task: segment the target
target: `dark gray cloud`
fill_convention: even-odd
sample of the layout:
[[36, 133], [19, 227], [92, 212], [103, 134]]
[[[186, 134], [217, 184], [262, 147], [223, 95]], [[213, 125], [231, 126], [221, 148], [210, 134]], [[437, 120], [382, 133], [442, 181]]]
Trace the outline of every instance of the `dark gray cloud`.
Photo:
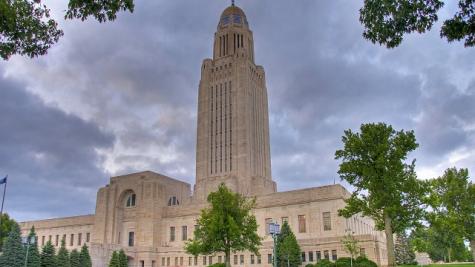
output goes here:
[[[42, 199], [45, 204], [36, 206], [33, 213], [24, 204], [11, 207], [19, 219], [93, 212], [94, 193], [99, 185], [107, 181], [106, 176], [150, 169], [192, 183], [194, 178], [197, 91], [202, 60], [212, 56], [212, 40], [220, 14], [227, 4], [225, 0], [136, 2], [136, 11], [132, 14], [122, 14], [112, 23], [99, 24], [93, 21], [60, 21], [66, 36], [46, 56], [33, 60], [17, 57], [2, 63], [5, 86], [22, 102], [34, 101], [37, 110], [26, 107], [23, 112], [55, 114], [67, 122], [56, 126], [66, 138], [52, 134], [52, 138], [40, 138], [58, 119], [31, 116], [23, 117], [12, 109], [0, 117], [8, 116], [23, 125], [34, 125], [31, 130], [17, 127], [3, 134], [9, 138], [24, 135], [35, 135], [26, 142], [13, 143], [7, 151], [17, 147], [23, 152], [8, 159], [19, 164], [41, 148], [56, 156], [42, 163], [41, 168], [35, 163], [15, 175], [23, 177], [39, 177], [37, 184], [48, 185], [30, 190], [17, 188], [18, 198], [27, 194], [29, 199]], [[254, 34], [257, 64], [265, 66], [269, 94], [272, 161], [273, 175], [281, 190], [285, 190], [333, 183], [339, 163], [334, 160], [334, 151], [341, 147], [341, 136], [346, 128], [357, 129], [361, 123], [383, 121], [399, 129], [414, 129], [421, 147], [412, 156], [417, 158], [419, 177], [426, 178], [438, 176], [449, 166], [467, 167], [472, 170], [475, 165], [475, 108], [474, 104], [475, 84], [474, 49], [463, 48], [462, 44], [449, 44], [439, 38], [437, 30], [421, 35], [409, 35], [401, 47], [389, 50], [362, 40], [362, 27], [358, 21], [358, 11], [363, 1], [326, 1], [242, 0], [237, 3], [246, 13]], [[66, 7], [65, 1], [52, 1], [53, 13], [59, 18]], [[55, 203], [64, 203], [69, 197], [78, 202], [77, 207], [67, 208]], [[448, 4], [440, 19], [454, 12], [456, 4]], [[71, 184], [81, 187], [75, 194], [65, 194]], [[53, 189], [60, 191], [57, 195], [43, 193]]]

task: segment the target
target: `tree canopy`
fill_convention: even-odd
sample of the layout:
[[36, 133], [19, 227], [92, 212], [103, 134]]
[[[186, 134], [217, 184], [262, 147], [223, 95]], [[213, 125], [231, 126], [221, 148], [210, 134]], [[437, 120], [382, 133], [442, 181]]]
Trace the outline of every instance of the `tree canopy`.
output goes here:
[[416, 178], [415, 169], [415, 159], [410, 163], [406, 162], [408, 154], [418, 147], [414, 133], [410, 131], [396, 131], [389, 125], [382, 123], [361, 125], [360, 133], [356, 133], [350, 130], [346, 130], [342, 139], [345, 148], [336, 151], [335, 158], [341, 160], [338, 172], [342, 179], [355, 187], [355, 191], [346, 201], [346, 208], [339, 210], [339, 215], [348, 218], [358, 213], [373, 218], [379, 231], [384, 229], [387, 239], [387, 249], [389, 266], [395, 266], [393, 233], [399, 233], [411, 226], [417, 225], [423, 217], [424, 211], [422, 205], [427, 189], [426, 185]]
[[81, 267], [80, 264], [80, 256], [79, 252], [75, 249], [73, 249], [70, 254], [70, 266], [73, 267]]
[[66, 248], [66, 243], [64, 239], [62, 239], [60, 249], [58, 250], [57, 259], [57, 263], [58, 267], [70, 267], [70, 262], [69, 253], [67, 249]]
[[81, 249], [79, 257], [79, 265], [82, 267], [91, 267], [92, 265], [92, 263], [88, 248], [86, 244], [84, 244]]
[[34, 238], [34, 242], [31, 243], [30, 244], [28, 250], [28, 254], [27, 267], [40, 267], [40, 254], [38, 248], [38, 239], [35, 230], [34, 226], [33, 225], [28, 236], [30, 243]]
[[277, 265], [281, 267], [285, 267], [289, 266], [294, 267], [300, 266], [302, 262], [301, 254], [301, 250], [296, 238], [290, 227], [286, 221], [282, 226], [281, 232], [277, 239], [276, 246], [277, 261]]
[[211, 207], [202, 210], [200, 216], [197, 221], [197, 226], [194, 232], [194, 239], [186, 243], [185, 248], [188, 253], [195, 255], [204, 254], [225, 253], [226, 266], [230, 267], [230, 256], [231, 252], [248, 250], [259, 255], [258, 248], [261, 244], [261, 239], [256, 232], [258, 227], [255, 216], [251, 214], [251, 210], [255, 205], [255, 199], [247, 199], [241, 195], [233, 192], [222, 183], [216, 192], [209, 193], [207, 200]]
[[[422, 33], [429, 31], [438, 19], [437, 13], [444, 5], [444, 1], [440, 0], [365, 0], [364, 5], [360, 10], [360, 22], [364, 25], [365, 29], [362, 36], [374, 43], [378, 43], [389, 48], [393, 48], [399, 46], [403, 40], [404, 35], [415, 32]], [[464, 40], [465, 47], [470, 47], [475, 46], [475, 0], [458, 0], [458, 6], [459, 8], [452, 18], [445, 21], [440, 31], [440, 36], [447, 39], [450, 42]]]
[[0, 251], [3, 251], [3, 245], [8, 237], [10, 232], [11, 232], [12, 228], [16, 223], [17, 225], [16, 221], [9, 217], [10, 216], [6, 213], [4, 213], [1, 215], [0, 234]]
[[44, 247], [42, 248], [41, 257], [40, 256], [41, 262], [41, 267], [57, 267], [56, 255], [55, 254], [55, 249], [51, 242], [52, 241], [48, 241]]
[[20, 229], [17, 223], [13, 223], [11, 226], [11, 229], [5, 242], [4, 248], [3, 249], [3, 253], [0, 257], [0, 266], [11, 267], [20, 267], [24, 266], [24, 262], [25, 256], [22, 243]]

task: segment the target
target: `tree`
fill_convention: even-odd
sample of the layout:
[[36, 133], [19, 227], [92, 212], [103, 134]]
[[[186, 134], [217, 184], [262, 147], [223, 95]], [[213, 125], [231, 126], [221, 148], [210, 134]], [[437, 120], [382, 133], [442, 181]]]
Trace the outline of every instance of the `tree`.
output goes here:
[[467, 169], [462, 169], [450, 168], [445, 171], [444, 175], [431, 181], [432, 190], [431, 198], [431, 206], [433, 211], [428, 218], [429, 222], [436, 227], [443, 228], [442, 232], [448, 235], [448, 238], [454, 243], [459, 242], [455, 239], [467, 240], [472, 248], [473, 258], [475, 258], [475, 185], [471, 183]]
[[358, 240], [350, 233], [348, 233], [341, 241], [342, 245], [343, 243], [344, 250], [350, 254], [350, 266], [352, 267], [353, 265], [353, 259], [354, 259], [356, 255], [358, 255], [360, 251], [360, 247], [358, 244]]
[[[40, 262], [40, 254], [38, 250], [38, 239], [35, 230], [34, 226], [33, 226], [30, 231], [29, 235], [28, 236], [29, 239], [31, 243], [29, 246], [28, 251], [27, 267], [40, 267], [41, 263]], [[33, 240], [34, 238], [34, 242], [31, 242]]]
[[400, 233], [407, 228], [418, 224], [423, 216], [422, 200], [427, 190], [427, 185], [416, 179], [414, 159], [410, 164], [405, 163], [408, 153], [416, 149], [418, 145], [412, 131], [396, 131], [390, 126], [383, 123], [376, 124], [363, 124], [360, 129], [362, 133], [355, 133], [350, 130], [346, 130], [342, 140], [345, 148], [336, 151], [335, 158], [341, 160], [338, 172], [342, 179], [346, 181], [356, 189], [346, 201], [346, 208], [339, 210], [339, 215], [348, 218], [357, 213], [373, 218], [377, 229], [385, 231], [386, 238], [388, 265], [395, 266], [393, 234]]
[[57, 263], [55, 253], [55, 249], [52, 244], [51, 241], [48, 241], [44, 247], [42, 248], [41, 257], [40, 256], [41, 262], [41, 267], [56, 267], [57, 265]]
[[286, 267], [290, 266], [294, 267], [299, 266], [302, 262], [301, 254], [301, 250], [299, 245], [294, 234], [286, 221], [282, 226], [281, 232], [277, 239], [276, 246], [277, 261], [277, 265], [282, 267]]
[[118, 255], [117, 251], [113, 251], [110, 261], [108, 266], [111, 267], [120, 267], [119, 262], [119, 253]]
[[70, 267], [83, 267], [81, 266], [80, 265], [80, 256], [79, 252], [75, 249], [73, 249], [70, 254]]
[[395, 244], [395, 253], [396, 263], [399, 265], [411, 265], [415, 263], [415, 254], [411, 246], [408, 238], [405, 232], [401, 232], [403, 233], [398, 234]]
[[[50, 17], [50, 11], [45, 5], [41, 4], [41, 0], [0, 0], [0, 56], [6, 60], [14, 54], [25, 55], [31, 58], [46, 54], [49, 48], [58, 41], [64, 32], [58, 28], [58, 23]], [[92, 16], [100, 22], [102, 22], [115, 19], [119, 11], [128, 11], [133, 12], [134, 8], [133, 0], [88, 1], [78, 0], [70, 0], [68, 6], [65, 16], [66, 19], [80, 19], [83, 21]]]
[[[378, 43], [389, 48], [397, 47], [402, 42], [404, 34], [415, 32], [423, 33], [431, 29], [434, 24], [438, 19], [437, 13], [444, 4], [444, 0], [365, 0], [363, 8], [360, 9], [360, 22], [365, 26], [364, 37], [374, 43]], [[464, 39], [466, 47], [475, 46], [475, 0], [459, 0], [459, 9], [453, 17], [444, 22], [440, 32], [440, 36], [446, 38], [450, 42]]]
[[70, 262], [69, 253], [65, 246], [66, 246], [64, 238], [61, 240], [61, 244], [57, 257], [57, 263], [58, 267], [70, 267]]
[[258, 247], [261, 245], [261, 239], [257, 233], [257, 224], [255, 216], [250, 213], [251, 209], [255, 206], [255, 199], [248, 200], [240, 194], [234, 193], [227, 188], [224, 184], [220, 184], [217, 191], [209, 194], [207, 200], [211, 207], [202, 210], [200, 216], [197, 221], [197, 226], [194, 232], [194, 239], [187, 242], [185, 248], [188, 253], [195, 255], [204, 254], [204, 255], [222, 252], [225, 254], [225, 262], [227, 267], [230, 267], [230, 256], [232, 252], [247, 250], [259, 255]]
[[121, 249], [118, 254], [119, 266], [120, 267], [128, 267], [128, 260], [126, 255], [123, 249]]
[[15, 220], [11, 219], [7, 213], [5, 213], [1, 215], [0, 236], [0, 251], [3, 251], [3, 245], [8, 237], [10, 232], [11, 232], [12, 228], [13, 225], [17, 224]]
[[84, 244], [81, 249], [79, 259], [79, 263], [80, 267], [91, 267], [92, 265], [91, 257], [90, 256], [87, 245], [85, 244]]
[[5, 242], [3, 253], [0, 257], [0, 266], [5, 267], [21, 267], [24, 265], [24, 261], [25, 257], [24, 250], [22, 243], [20, 230], [19, 225], [15, 223], [11, 225], [11, 230], [8, 235], [8, 237]]

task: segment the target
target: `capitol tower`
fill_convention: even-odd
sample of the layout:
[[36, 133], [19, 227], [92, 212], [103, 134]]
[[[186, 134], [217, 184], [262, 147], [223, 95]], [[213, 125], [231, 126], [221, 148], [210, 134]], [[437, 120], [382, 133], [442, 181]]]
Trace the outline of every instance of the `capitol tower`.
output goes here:
[[271, 176], [271, 169], [269, 135], [268, 101], [264, 68], [255, 64], [253, 35], [243, 10], [233, 4], [224, 10], [220, 18], [214, 38], [213, 53], [213, 59], [204, 59], [201, 69], [201, 79], [199, 87], [196, 168], [195, 198], [202, 201], [209, 193], [215, 191], [218, 185], [223, 182], [234, 191], [249, 196], [272, 193], [276, 192], [276, 185]]

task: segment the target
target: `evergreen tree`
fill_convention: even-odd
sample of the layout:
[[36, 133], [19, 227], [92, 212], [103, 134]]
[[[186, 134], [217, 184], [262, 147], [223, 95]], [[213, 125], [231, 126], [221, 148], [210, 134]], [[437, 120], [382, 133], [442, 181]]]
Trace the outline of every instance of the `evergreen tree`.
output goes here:
[[5, 244], [7, 238], [12, 229], [12, 226], [17, 223], [12, 219], [11, 219], [7, 213], [5, 213], [1, 215], [0, 234], [0, 251], [3, 251], [3, 244]]
[[6, 241], [3, 249], [3, 253], [0, 258], [0, 267], [20, 267], [24, 266], [24, 250], [21, 239], [20, 229], [17, 223], [11, 224], [11, 230]]
[[117, 266], [122, 267], [128, 267], [128, 259], [124, 251], [124, 250], [121, 249], [118, 254], [119, 265]]
[[118, 258], [119, 256], [117, 252], [118, 251], [114, 251], [112, 254], [110, 261], [108, 266], [111, 267], [119, 267], [119, 258]]
[[282, 226], [281, 232], [277, 239], [276, 245], [277, 255], [277, 265], [283, 267], [289, 266], [294, 267], [301, 265], [301, 251], [295, 236], [287, 222], [285, 222]]
[[80, 267], [92, 267], [92, 263], [91, 258], [89, 253], [88, 248], [86, 244], [84, 244], [81, 249], [79, 260], [79, 263]]
[[41, 267], [56, 267], [56, 260], [55, 249], [52, 244], [51, 241], [48, 241], [42, 250], [40, 260], [41, 258]]
[[401, 233], [397, 237], [395, 244], [395, 253], [396, 263], [399, 265], [407, 265], [414, 264], [415, 262], [415, 254], [413, 250], [405, 233], [405, 232]]
[[70, 267], [80, 267], [80, 256], [79, 252], [75, 249], [73, 249], [70, 254]]
[[[40, 254], [38, 248], [38, 239], [35, 232], [34, 225], [31, 229], [28, 237], [30, 242], [31, 242], [28, 249], [28, 254], [27, 267], [40, 267], [41, 263], [40, 262]], [[34, 242], [32, 242], [33, 240], [34, 238]]]
[[66, 240], [62, 239], [61, 244], [61, 246], [58, 252], [57, 259], [57, 266], [60, 267], [70, 267], [70, 262], [69, 253], [66, 248], [65, 245], [65, 241]]

